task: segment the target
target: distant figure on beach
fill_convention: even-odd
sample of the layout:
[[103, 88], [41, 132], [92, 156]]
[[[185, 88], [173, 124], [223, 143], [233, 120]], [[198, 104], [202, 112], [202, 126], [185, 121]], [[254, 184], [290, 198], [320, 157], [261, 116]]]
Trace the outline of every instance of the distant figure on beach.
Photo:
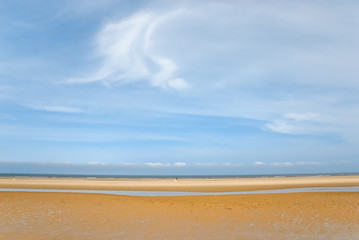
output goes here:
[[175, 179], [176, 183], [178, 180], [177, 176]]

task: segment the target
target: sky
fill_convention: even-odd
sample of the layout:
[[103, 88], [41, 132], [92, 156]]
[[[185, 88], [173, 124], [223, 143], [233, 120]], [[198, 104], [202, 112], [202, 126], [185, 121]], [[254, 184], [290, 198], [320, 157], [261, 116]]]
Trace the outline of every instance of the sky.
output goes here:
[[177, 1], [167, 0], [134, 1], [122, 0], [60, 0], [56, 1], [38, 0], [19, 1], [2, 0], [0, 7], [0, 173], [104, 174], [121, 175], [224, 175], [359, 172], [359, 28], [358, 1], [298, 0]]

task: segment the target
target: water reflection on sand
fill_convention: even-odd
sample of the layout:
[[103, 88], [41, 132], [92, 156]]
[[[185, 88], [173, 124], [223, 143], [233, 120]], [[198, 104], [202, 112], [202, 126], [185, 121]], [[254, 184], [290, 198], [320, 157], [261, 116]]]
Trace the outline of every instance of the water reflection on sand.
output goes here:
[[282, 189], [266, 190], [249, 191], [231, 192], [185, 192], [163, 191], [128, 191], [106, 190], [78, 190], [56, 189], [28, 189], [6, 188], [0, 188], [0, 191], [23, 192], [50, 192], [73, 193], [83, 193], [106, 194], [120, 195], [133, 196], [192, 196], [215, 195], [227, 195], [250, 194], [262, 194], [285, 193], [293, 193], [316, 192], [359, 192], [359, 186], [354, 187], [321, 187], [299, 188]]

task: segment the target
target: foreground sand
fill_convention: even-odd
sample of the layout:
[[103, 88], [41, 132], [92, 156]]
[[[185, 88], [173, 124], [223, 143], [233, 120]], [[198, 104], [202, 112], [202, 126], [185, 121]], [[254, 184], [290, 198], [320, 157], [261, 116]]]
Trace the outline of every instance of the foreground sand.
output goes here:
[[31, 240], [54, 239], [203, 239], [334, 239], [342, 240], [347, 239], [359, 239], [359, 193], [302, 193], [280, 194], [250, 195], [204, 196], [168, 197], [136, 197], [96, 194], [62, 193], [34, 193], [0, 192], [0, 239], [12, 240], [25, 239]]
[[[98, 194], [64, 193], [0, 192], [0, 239], [4, 240], [81, 239], [85, 240], [110, 239], [224, 239], [241, 239], [245, 240], [264, 239], [272, 240], [291, 239], [333, 239], [338, 240], [359, 239], [359, 193], [292, 193], [270, 194], [201, 196], [151, 197], [135, 197]], [[0, 178], [0, 188], [49, 188], [80, 189], [139, 190], [196, 191], [233, 191], [286, 188], [292, 187], [345, 186], [359, 186], [359, 176], [343, 176], [337, 177], [264, 178], [252, 179], [181, 179], [177, 183], [172, 179], [65, 179], [31, 178]]]

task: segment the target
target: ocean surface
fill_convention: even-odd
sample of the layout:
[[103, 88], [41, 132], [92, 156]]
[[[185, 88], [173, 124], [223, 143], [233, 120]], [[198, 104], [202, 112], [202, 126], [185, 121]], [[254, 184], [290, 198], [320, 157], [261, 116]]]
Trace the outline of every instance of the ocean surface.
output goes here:
[[270, 174], [252, 175], [254, 174], [248, 175], [243, 174], [241, 175], [107, 175], [85, 174], [39, 174], [17, 173], [0, 173], [0, 177], [32, 177], [65, 178], [177, 178], [235, 178], [244, 178], [279, 177], [297, 177], [304, 176], [302, 177], [309, 176], [307, 177], [316, 176], [341, 176], [354, 175], [358, 175], [359, 173], [356, 173], [322, 173], [300, 174]]

